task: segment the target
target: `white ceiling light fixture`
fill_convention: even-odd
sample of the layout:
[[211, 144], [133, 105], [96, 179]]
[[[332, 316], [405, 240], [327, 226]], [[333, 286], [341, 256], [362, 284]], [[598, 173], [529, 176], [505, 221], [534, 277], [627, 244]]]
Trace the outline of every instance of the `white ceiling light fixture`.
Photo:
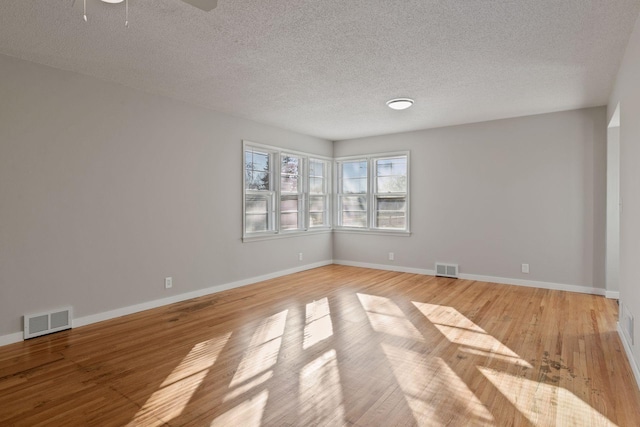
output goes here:
[[403, 110], [408, 108], [412, 106], [414, 102], [414, 100], [409, 98], [395, 98], [397, 99], [392, 99], [386, 102], [386, 105], [390, 108], [396, 110]]
[[[101, 0], [102, 2], [110, 4], [117, 4], [121, 3], [125, 1], [125, 27], [129, 27], [128, 14], [128, 0], [105, 0]], [[83, 5], [84, 11], [83, 18], [86, 23], [87, 21], [86, 4], [86, 0], [83, 0]], [[74, 4], [75, 4], [75, 0], [74, 0]]]

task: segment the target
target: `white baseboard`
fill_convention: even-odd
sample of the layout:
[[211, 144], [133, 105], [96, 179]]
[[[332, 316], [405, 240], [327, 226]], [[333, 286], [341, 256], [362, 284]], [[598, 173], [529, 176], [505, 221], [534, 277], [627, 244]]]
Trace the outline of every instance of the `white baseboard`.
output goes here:
[[333, 263], [339, 265], [367, 268], [392, 271], [402, 272], [414, 274], [431, 275], [435, 275], [435, 270], [430, 270], [399, 266], [394, 265], [378, 264], [359, 262], [350, 261], [346, 260], [334, 260]]
[[619, 299], [619, 291], [606, 291], [605, 296], [609, 299]]
[[[511, 278], [466, 274], [459, 274], [459, 278], [465, 280], [470, 280], [487, 282], [519, 286], [533, 287], [538, 288], [591, 294], [605, 296], [605, 290], [601, 288], [588, 287], [539, 281], [526, 280]], [[356, 262], [344, 260], [334, 260], [334, 264], [359, 267], [410, 273], [414, 274], [435, 275], [435, 271], [433, 270], [405, 267], [393, 265]]]
[[23, 339], [23, 332], [18, 332], [16, 333], [9, 334], [1, 336], [0, 337], [0, 346], [11, 344], [22, 341]]
[[[72, 324], [74, 328], [135, 313], [142, 311], [215, 293], [244, 286], [255, 283], [303, 271], [332, 264], [333, 260], [326, 260], [289, 269], [224, 284], [176, 295], [169, 297], [133, 305], [109, 311], [73, 319]], [[0, 336], [0, 346], [19, 342], [23, 340], [23, 333], [19, 332], [6, 335]]]
[[627, 338], [622, 329], [619, 322], [617, 324], [617, 330], [621, 341], [622, 341], [629, 364], [631, 367], [638, 387], [640, 390], [640, 370], [634, 358], [630, 343], [629, 343]]

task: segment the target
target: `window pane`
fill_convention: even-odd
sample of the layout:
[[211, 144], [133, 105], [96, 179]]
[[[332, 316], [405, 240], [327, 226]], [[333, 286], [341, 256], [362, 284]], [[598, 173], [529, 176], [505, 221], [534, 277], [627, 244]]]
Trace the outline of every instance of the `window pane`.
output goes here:
[[355, 178], [343, 179], [342, 184], [342, 193], [358, 193], [362, 194], [367, 192], [367, 177], [363, 178]]
[[286, 230], [295, 229], [299, 228], [298, 225], [298, 212], [290, 212], [288, 213], [281, 213], [280, 220], [281, 229]]
[[287, 193], [298, 193], [298, 177], [291, 175], [281, 175], [281, 191]]
[[269, 157], [268, 153], [259, 152], [250, 150], [245, 151], [245, 166], [247, 170], [264, 171], [269, 171]]
[[366, 197], [360, 196], [346, 196], [341, 198], [341, 211], [366, 211]]
[[281, 159], [281, 192], [288, 192], [297, 193], [299, 190], [299, 170], [301, 163], [301, 159], [295, 156], [283, 155]]
[[403, 158], [383, 159], [377, 160], [377, 176], [384, 176], [403, 175], [407, 175], [407, 161], [406, 157], [401, 157]]
[[376, 182], [377, 192], [382, 193], [403, 193], [407, 191], [407, 157], [402, 157], [400, 158], [380, 159], [376, 161]]
[[322, 177], [325, 175], [324, 170], [324, 161], [318, 160], [310, 159], [309, 164], [309, 176], [316, 177]]
[[268, 204], [267, 199], [263, 198], [257, 198], [248, 196], [245, 203], [245, 209], [247, 213], [266, 213], [268, 210]]
[[401, 211], [378, 211], [376, 219], [378, 228], [406, 229], [406, 216], [405, 212]]
[[404, 211], [406, 206], [406, 198], [377, 198], [377, 211], [385, 211], [389, 210], [396, 211]]
[[359, 178], [367, 178], [367, 160], [359, 160], [357, 161], [350, 161], [341, 163], [342, 169], [342, 179]]
[[407, 176], [387, 176], [385, 177], [377, 177], [377, 191], [380, 193], [405, 193], [407, 188]]
[[346, 227], [366, 227], [366, 212], [350, 212], [342, 212], [342, 225]]
[[270, 182], [269, 171], [269, 153], [264, 153], [248, 150], [245, 153], [245, 188], [253, 190], [270, 190], [269, 180]]
[[297, 212], [298, 210], [298, 201], [297, 197], [288, 197], [284, 198], [284, 196], [281, 201], [281, 207], [280, 205], [281, 212]]
[[324, 211], [326, 205], [325, 200], [325, 196], [311, 196], [310, 199], [310, 211], [313, 212]]
[[406, 229], [406, 197], [398, 197], [394, 198], [386, 197], [381, 197], [376, 199], [376, 226], [379, 228], [402, 229]]
[[247, 213], [245, 222], [246, 226], [246, 232], [252, 232], [267, 231], [268, 227], [268, 214], [251, 214]]
[[270, 190], [269, 180], [270, 181], [269, 177], [269, 173], [265, 172], [257, 172], [247, 171], [246, 189], [255, 190]]
[[310, 192], [313, 193], [324, 193], [324, 179], [320, 177], [310, 177]]
[[313, 227], [321, 226], [325, 225], [324, 220], [324, 213], [322, 212], [313, 212], [309, 214], [310, 222], [310, 226]]

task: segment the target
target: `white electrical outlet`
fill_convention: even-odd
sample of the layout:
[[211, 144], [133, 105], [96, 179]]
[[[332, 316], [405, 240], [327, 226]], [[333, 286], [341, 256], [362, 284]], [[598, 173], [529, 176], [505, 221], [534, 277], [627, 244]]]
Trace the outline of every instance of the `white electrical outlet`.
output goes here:
[[303, 253], [301, 252], [299, 252], [298, 256], [298, 260], [301, 261], [303, 261]]
[[173, 284], [173, 282], [172, 277], [166, 277], [165, 280], [165, 289], [169, 289], [172, 288]]
[[523, 264], [522, 263], [521, 268], [522, 273], [524, 273], [528, 274], [529, 272], [529, 264]]
[[394, 252], [389, 252], [388, 255], [388, 260], [393, 261], [394, 259]]

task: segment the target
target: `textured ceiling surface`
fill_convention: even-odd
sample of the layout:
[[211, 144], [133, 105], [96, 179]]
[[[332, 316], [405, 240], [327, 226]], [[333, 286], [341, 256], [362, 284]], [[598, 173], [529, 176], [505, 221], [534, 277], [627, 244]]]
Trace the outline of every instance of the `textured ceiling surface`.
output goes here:
[[[96, 0], [87, 0], [87, 23], [83, 19], [83, 0], [0, 0], [0, 53], [108, 80], [252, 120], [332, 140], [337, 140], [571, 109], [606, 104], [631, 31], [640, 10], [640, 0], [220, 0], [216, 8], [207, 13], [179, 0], [129, 0], [129, 28], [124, 27], [125, 4], [109, 5]], [[417, 102], [410, 110], [394, 111], [384, 106], [388, 98], [411, 97]]]

